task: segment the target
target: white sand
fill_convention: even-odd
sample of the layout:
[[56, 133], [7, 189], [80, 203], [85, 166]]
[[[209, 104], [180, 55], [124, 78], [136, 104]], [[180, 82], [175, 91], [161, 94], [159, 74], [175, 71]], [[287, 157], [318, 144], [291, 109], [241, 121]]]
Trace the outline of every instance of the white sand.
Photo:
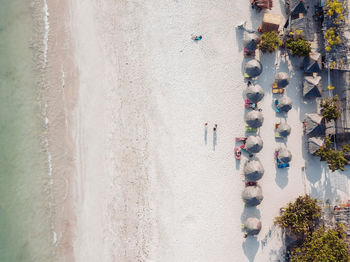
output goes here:
[[[260, 133], [264, 141], [264, 148], [258, 155], [265, 168], [265, 174], [261, 181], [265, 199], [257, 209], [245, 209], [240, 196], [244, 186], [240, 168], [234, 158], [235, 137], [244, 135], [243, 91], [245, 87], [242, 71], [243, 54], [240, 35], [233, 26], [246, 19], [255, 29], [260, 25], [262, 15], [251, 10], [248, 1], [205, 1], [201, 0], [151, 1], [134, 1], [87, 0], [71, 2], [72, 31], [76, 65], [80, 74], [78, 104], [73, 114], [75, 128], [72, 132], [76, 142], [76, 175], [73, 183], [77, 221], [74, 243], [76, 261], [251, 261], [274, 261], [283, 247], [278, 230], [274, 231], [264, 247], [262, 242], [271, 227], [280, 207], [290, 200], [306, 191], [322, 199], [336, 197], [333, 184], [326, 178], [328, 170], [316, 160], [308, 160], [305, 181], [300, 168], [308, 158], [302, 138], [302, 121], [305, 112], [313, 112], [315, 105], [304, 105], [300, 94], [301, 72], [291, 73], [292, 81], [286, 93], [294, 102], [294, 107], [288, 114], [287, 121], [292, 127], [292, 132], [286, 144], [293, 154], [291, 169], [275, 170], [273, 153], [278, 144], [274, 138], [274, 124], [278, 119], [273, 111], [271, 88], [274, 72], [292, 70], [291, 66], [281, 60], [275, 71], [275, 56], [263, 55], [264, 72], [258, 81], [267, 93], [262, 103], [265, 121]], [[258, 237], [244, 239], [241, 225], [248, 213], [262, 218], [263, 228]], [[212, 148], [212, 126], [218, 123], [218, 144], [214, 152]], [[208, 145], [203, 145], [204, 122], [209, 122]], [[191, 34], [203, 34], [203, 40], [195, 44], [191, 39]], [[280, 13], [279, 1], [275, 1], [274, 13]]]

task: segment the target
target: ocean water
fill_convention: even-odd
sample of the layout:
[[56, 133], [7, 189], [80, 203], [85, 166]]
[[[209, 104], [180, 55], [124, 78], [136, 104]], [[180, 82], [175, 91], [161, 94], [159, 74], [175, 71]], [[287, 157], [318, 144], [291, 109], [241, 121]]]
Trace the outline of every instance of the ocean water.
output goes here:
[[37, 262], [46, 261], [54, 261], [55, 249], [52, 230], [50, 182], [48, 159], [45, 150], [45, 124], [41, 113], [40, 92], [40, 69], [38, 65], [40, 59], [38, 55], [39, 45], [38, 40], [41, 36], [40, 24], [35, 19], [42, 19], [36, 13], [40, 8], [37, 1], [33, 2], [25, 0], [0, 0], [0, 262], [6, 262], [33, 261]]

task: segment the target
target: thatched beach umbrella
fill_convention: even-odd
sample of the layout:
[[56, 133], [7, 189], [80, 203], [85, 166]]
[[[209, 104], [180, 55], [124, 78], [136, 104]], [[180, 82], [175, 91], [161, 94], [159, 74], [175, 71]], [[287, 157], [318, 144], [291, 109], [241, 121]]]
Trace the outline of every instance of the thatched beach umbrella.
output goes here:
[[264, 169], [260, 161], [256, 160], [248, 160], [245, 165], [243, 171], [247, 180], [251, 181], [255, 181], [260, 180], [264, 173]]
[[317, 73], [321, 72], [322, 65], [321, 58], [321, 54], [317, 52], [313, 51], [315, 52], [311, 52], [309, 56], [304, 58], [304, 73], [312, 74], [313, 73]]
[[305, 128], [305, 134], [311, 136], [323, 136], [325, 133], [326, 128], [324, 119], [323, 118], [321, 115], [314, 113], [310, 113], [312, 114], [305, 114], [305, 118], [304, 122]]
[[291, 127], [286, 123], [282, 123], [278, 125], [277, 131], [281, 137], [286, 137], [290, 134], [291, 130]]
[[312, 137], [308, 139], [308, 150], [310, 154], [315, 155], [315, 154], [320, 147], [322, 147], [324, 143], [324, 140], [320, 137]]
[[264, 119], [263, 114], [259, 111], [254, 110], [249, 112], [248, 112], [246, 116], [246, 122], [250, 127], [255, 128], [261, 127], [263, 123]]
[[255, 51], [257, 48], [257, 35], [252, 33], [244, 32], [243, 41], [244, 48], [248, 51]]
[[261, 221], [258, 218], [252, 217], [249, 218], [248, 217], [244, 223], [244, 227], [248, 235], [257, 235], [260, 231], [262, 227]]
[[323, 79], [319, 76], [306, 76], [304, 77], [303, 88], [303, 94], [304, 98], [322, 97], [322, 83], [321, 79]]
[[252, 153], [256, 153], [260, 152], [263, 147], [263, 143], [262, 139], [258, 136], [249, 136], [247, 139], [245, 144], [248, 151]]
[[264, 96], [264, 91], [260, 85], [251, 85], [247, 87], [246, 92], [247, 100], [248, 98], [251, 102], [256, 103], [260, 101], [261, 101]]
[[280, 98], [277, 100], [278, 102], [276, 106], [280, 112], [288, 112], [292, 107], [292, 103], [291, 99], [285, 96], [281, 97], [283, 98]]
[[247, 77], [253, 78], [259, 76], [262, 72], [263, 68], [261, 62], [255, 59], [252, 59], [246, 63], [244, 67], [244, 71]]
[[290, 162], [292, 158], [292, 154], [291, 153], [288, 149], [284, 148], [282, 148], [278, 150], [278, 158], [281, 162], [285, 163], [289, 163]]
[[290, 82], [290, 78], [288, 74], [285, 72], [281, 72], [277, 74], [276, 73], [275, 80], [276, 85], [277, 83], [278, 88], [282, 88], [286, 87], [289, 83]]
[[260, 186], [258, 185], [256, 186], [247, 186], [244, 190], [242, 194], [242, 198], [245, 203], [250, 206], [256, 206], [260, 204], [263, 199], [262, 190]]

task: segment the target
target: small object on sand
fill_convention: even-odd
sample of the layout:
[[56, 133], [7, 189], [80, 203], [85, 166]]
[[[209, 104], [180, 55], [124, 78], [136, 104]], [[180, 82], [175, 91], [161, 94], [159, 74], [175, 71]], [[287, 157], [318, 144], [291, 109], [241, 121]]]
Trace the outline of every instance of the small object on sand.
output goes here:
[[234, 149], [235, 153], [235, 158], [238, 160], [242, 159], [241, 158], [241, 149], [237, 147]]
[[202, 39], [202, 35], [196, 36], [198, 35], [194, 35], [193, 37], [192, 35], [192, 40], [196, 41], [200, 41]]

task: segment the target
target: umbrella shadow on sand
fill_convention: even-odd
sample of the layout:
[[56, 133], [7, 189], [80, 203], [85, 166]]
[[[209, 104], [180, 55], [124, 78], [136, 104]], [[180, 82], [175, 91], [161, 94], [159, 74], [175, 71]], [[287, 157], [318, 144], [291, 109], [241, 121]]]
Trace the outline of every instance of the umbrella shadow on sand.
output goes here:
[[287, 185], [289, 180], [288, 177], [288, 169], [286, 168], [278, 168], [276, 165], [276, 174], [275, 181], [278, 186], [282, 189]]
[[[260, 243], [258, 241], [256, 237], [252, 236], [248, 236], [242, 244], [242, 246], [244, 253], [250, 262], [254, 261], [255, 259], [256, 254], [259, 248]], [[255, 207], [253, 207], [245, 206], [245, 207], [241, 216], [241, 220], [243, 224], [247, 218], [252, 217], [259, 218], [260, 220], [261, 215], [259, 210]]]
[[244, 253], [248, 259], [249, 262], [253, 262], [255, 259], [256, 254], [260, 244], [257, 239], [257, 238], [252, 236], [248, 236], [244, 242], [243, 242], [242, 246]]

